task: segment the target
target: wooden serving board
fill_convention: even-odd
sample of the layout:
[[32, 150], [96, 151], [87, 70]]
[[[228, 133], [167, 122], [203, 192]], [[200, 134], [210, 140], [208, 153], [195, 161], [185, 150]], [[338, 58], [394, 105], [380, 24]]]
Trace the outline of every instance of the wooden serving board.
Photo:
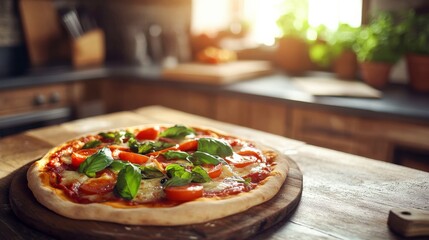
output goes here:
[[[26, 224], [49, 235], [63, 239], [92, 239], [96, 238], [111, 239], [231, 239], [244, 239], [261, 232], [269, 228], [292, 215], [298, 204], [301, 198], [303, 178], [300, 170], [294, 161], [288, 158], [290, 165], [289, 172], [285, 183], [276, 196], [269, 201], [241, 213], [205, 223], [181, 226], [166, 227], [160, 226], [142, 226], [124, 225], [113, 223], [83, 220], [76, 220], [64, 217], [53, 212], [37, 202], [32, 193], [27, 186], [26, 173], [29, 167], [29, 164], [18, 170], [11, 184], [9, 199], [12, 208], [17, 217]], [[211, 211], [207, 209], [204, 211]]]
[[180, 64], [173, 68], [167, 68], [162, 71], [162, 77], [167, 80], [191, 82], [218, 85], [227, 84], [260, 76], [272, 73], [272, 67], [270, 61], [254, 60], [242, 60], [234, 62], [217, 64], [187, 63]]

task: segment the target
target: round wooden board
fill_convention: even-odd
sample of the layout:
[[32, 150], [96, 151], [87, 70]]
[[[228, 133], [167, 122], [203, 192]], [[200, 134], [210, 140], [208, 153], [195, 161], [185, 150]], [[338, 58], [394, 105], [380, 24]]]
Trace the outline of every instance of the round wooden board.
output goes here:
[[142, 226], [124, 225], [113, 223], [83, 220], [76, 220], [64, 217], [46, 208], [36, 201], [32, 193], [27, 186], [26, 172], [27, 172], [29, 165], [23, 167], [18, 171], [11, 184], [9, 198], [12, 209], [19, 219], [31, 227], [58, 238], [65, 239], [88, 239], [92, 238], [115, 239], [234, 239], [244, 239], [261, 232], [269, 228], [292, 214], [297, 206], [301, 198], [303, 180], [301, 171], [293, 160], [288, 159], [290, 164], [289, 172], [285, 183], [276, 196], [269, 201], [241, 213], [205, 223], [182, 226], [163, 227], [151, 226]]

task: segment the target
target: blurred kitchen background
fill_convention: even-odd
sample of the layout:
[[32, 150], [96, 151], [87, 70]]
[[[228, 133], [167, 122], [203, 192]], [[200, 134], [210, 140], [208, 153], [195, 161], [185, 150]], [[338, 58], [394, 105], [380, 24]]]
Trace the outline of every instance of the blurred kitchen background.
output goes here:
[[75, 0], [1, 0], [0, 5], [0, 138], [26, 130], [91, 116], [153, 105], [159, 105], [296, 139], [312, 144], [429, 171], [429, 1], [423, 0], [199, 0]]

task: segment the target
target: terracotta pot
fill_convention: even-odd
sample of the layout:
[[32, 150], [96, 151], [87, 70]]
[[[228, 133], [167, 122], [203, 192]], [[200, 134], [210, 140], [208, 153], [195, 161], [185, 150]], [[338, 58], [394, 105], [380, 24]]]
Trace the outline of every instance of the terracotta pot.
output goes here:
[[338, 78], [345, 79], [354, 79], [356, 76], [357, 69], [358, 67], [356, 54], [351, 50], [345, 50], [335, 59], [333, 68], [335, 73]]
[[289, 74], [294, 75], [301, 75], [310, 69], [311, 61], [309, 55], [309, 47], [307, 43], [302, 38], [295, 37], [289, 36], [291, 37], [286, 37], [278, 39], [278, 46], [276, 58], [276, 62], [278, 66], [284, 70]]
[[392, 66], [393, 65], [389, 63], [373, 62], [361, 62], [360, 65], [362, 77], [363, 80], [369, 85], [376, 88], [382, 88], [386, 86], [389, 80], [390, 73]]
[[413, 89], [420, 92], [429, 92], [429, 56], [412, 54], [409, 54], [406, 56], [407, 68], [408, 66], [409, 83], [412, 89]]

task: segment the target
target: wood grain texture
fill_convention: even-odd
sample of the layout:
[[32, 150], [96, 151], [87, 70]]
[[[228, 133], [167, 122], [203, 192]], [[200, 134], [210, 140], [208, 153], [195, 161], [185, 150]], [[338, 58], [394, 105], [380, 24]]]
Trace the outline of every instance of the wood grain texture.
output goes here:
[[[301, 203], [291, 221], [303, 226], [316, 226], [317, 231], [327, 234], [332, 238], [345, 239], [397, 239], [396, 235], [390, 231], [387, 225], [388, 214], [391, 208], [404, 207], [419, 209], [429, 209], [429, 173], [369, 159], [309, 145], [304, 145], [294, 156], [290, 155], [299, 165], [304, 175], [304, 189]], [[287, 231], [279, 230], [276, 234], [281, 235]]]
[[53, 146], [47, 142], [24, 134], [17, 135], [0, 139], [0, 178], [7, 176], [10, 173], [29, 162], [37, 159], [41, 157]]
[[24, 223], [49, 235], [62, 239], [90, 238], [131, 239], [241, 239], [250, 237], [267, 229], [290, 216], [298, 205], [302, 191], [302, 174], [297, 165], [290, 159], [290, 167], [288, 176], [285, 183], [277, 195], [269, 201], [241, 213], [205, 223], [182, 226], [166, 227], [124, 225], [104, 222], [75, 220], [64, 217], [53, 212], [38, 203], [27, 186], [26, 172], [29, 166], [26, 166], [19, 170], [12, 182], [9, 195], [11, 206], [14, 212]]

